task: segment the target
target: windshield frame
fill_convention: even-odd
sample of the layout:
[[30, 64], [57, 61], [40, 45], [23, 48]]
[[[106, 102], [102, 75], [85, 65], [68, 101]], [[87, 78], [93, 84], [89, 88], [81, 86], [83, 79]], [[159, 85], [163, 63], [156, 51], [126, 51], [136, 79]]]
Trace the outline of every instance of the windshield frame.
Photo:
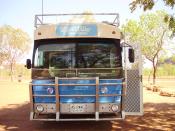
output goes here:
[[[113, 44], [113, 43], [119, 48], [120, 48], [121, 51], [120, 56], [121, 61], [120, 65], [121, 65], [120, 67], [122, 67], [122, 55], [121, 52], [122, 54], [122, 49], [120, 45], [120, 41], [119, 39], [103, 38], [60, 38], [58, 39], [47, 39], [35, 40], [34, 43], [33, 53], [32, 62], [32, 68], [38, 68], [38, 69], [41, 67], [36, 67], [34, 66], [35, 60], [35, 55], [37, 48], [41, 45], [47, 45], [48, 43], [55, 44], [71, 43], [83, 43], [81, 44], [86, 43], [84, 44], [89, 43], [93, 43], [91, 44], [95, 43], [100, 44], [100, 42], [105, 43], [109, 43]], [[76, 66], [74, 67], [79, 69], [80, 68], [76, 65], [74, 65]]]
[[[98, 77], [104, 79], [119, 78], [123, 78], [123, 74], [122, 57], [122, 48], [120, 44], [120, 40], [119, 39], [99, 38], [77, 38], [60, 38], [58, 39], [51, 39], [35, 40], [34, 48], [33, 50], [32, 69], [32, 79], [47, 79], [45, 78], [53, 79], [54, 77]], [[117, 49], [121, 49], [119, 50], [120, 60], [120, 66], [118, 66], [114, 68], [110, 67], [111, 68], [78, 68], [76, 67], [74, 68], [54, 69], [54, 73], [52, 76], [52, 69], [46, 68], [34, 67], [35, 53], [37, 49], [40, 45], [44, 45], [49, 43], [53, 44], [74, 43], [96, 43], [101, 43], [99, 42], [106, 43], [110, 43], [115, 44], [116, 48]], [[62, 76], [62, 73], [58, 76], [57, 71], [61, 70], [64, 72]], [[69, 74], [69, 72], [71, 73], [69, 76], [65, 76], [64, 73]], [[71, 71], [75, 72], [74, 75], [72, 75]], [[68, 71], [63, 71], [66, 70]], [[110, 75], [107, 75], [108, 74]]]

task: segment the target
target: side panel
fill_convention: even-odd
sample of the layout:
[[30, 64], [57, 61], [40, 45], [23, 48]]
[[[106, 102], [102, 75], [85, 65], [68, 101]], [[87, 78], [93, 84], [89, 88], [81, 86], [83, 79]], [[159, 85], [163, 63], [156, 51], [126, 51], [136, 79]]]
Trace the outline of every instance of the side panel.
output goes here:
[[143, 115], [143, 97], [142, 80], [142, 60], [141, 49], [140, 45], [134, 45], [135, 55], [135, 62], [131, 64], [128, 63], [129, 67], [127, 67], [126, 74], [126, 79], [127, 87], [125, 101], [125, 109], [126, 115]]
[[139, 70], [135, 70], [137, 69], [133, 70], [128, 70], [127, 73], [127, 85], [125, 104], [125, 109], [126, 115], [142, 115], [143, 113], [143, 97], [142, 93], [141, 78], [139, 75]]

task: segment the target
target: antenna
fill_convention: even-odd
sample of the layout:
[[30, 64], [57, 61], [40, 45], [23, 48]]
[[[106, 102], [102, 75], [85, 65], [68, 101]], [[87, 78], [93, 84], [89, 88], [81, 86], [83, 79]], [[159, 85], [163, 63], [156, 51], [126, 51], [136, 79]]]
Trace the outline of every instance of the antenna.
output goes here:
[[43, 0], [42, 1], [42, 24], [43, 22]]

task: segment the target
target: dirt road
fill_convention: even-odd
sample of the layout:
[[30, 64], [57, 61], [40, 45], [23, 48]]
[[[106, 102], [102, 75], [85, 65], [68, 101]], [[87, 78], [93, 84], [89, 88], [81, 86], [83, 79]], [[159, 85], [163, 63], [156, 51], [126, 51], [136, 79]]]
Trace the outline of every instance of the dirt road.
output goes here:
[[[163, 97], [149, 91], [144, 90], [144, 116], [129, 116], [124, 120], [120, 121], [116, 121], [86, 122], [45, 122], [33, 121], [29, 121], [29, 112], [28, 93], [27, 84], [20, 87], [12, 87], [16, 84], [12, 84], [10, 89], [5, 83], [1, 83], [0, 100], [0, 131], [7, 131], [5, 130], [14, 131], [67, 131], [71, 130], [72, 131], [80, 131], [85, 130], [89, 131], [94, 130], [107, 131], [114, 130], [112, 131], [119, 130], [146, 130], [167, 130], [171, 131], [175, 130], [175, 97]], [[6, 93], [8, 89], [9, 97]]]

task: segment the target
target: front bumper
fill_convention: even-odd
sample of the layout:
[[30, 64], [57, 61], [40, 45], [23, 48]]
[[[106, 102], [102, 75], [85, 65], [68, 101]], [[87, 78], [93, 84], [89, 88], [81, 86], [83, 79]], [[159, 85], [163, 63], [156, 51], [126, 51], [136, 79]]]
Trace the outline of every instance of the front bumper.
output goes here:
[[[93, 103], [73, 103], [69, 104], [61, 103], [60, 106], [60, 113], [63, 114], [88, 114], [95, 113], [95, 104]], [[36, 103], [38, 104], [34, 104], [34, 112], [38, 114], [45, 114], [52, 113], [56, 113], [56, 105], [54, 104], [50, 104]], [[104, 104], [99, 104], [99, 113], [117, 113], [121, 111], [121, 107], [120, 104], [112, 103], [102, 103]], [[43, 107], [43, 110], [42, 111], [38, 111], [37, 109], [37, 106], [39, 106]], [[115, 110], [112, 108], [114, 107], [118, 108]]]
[[[50, 104], [36, 103], [38, 104], [34, 104], [34, 112], [31, 112], [31, 116], [30, 119], [33, 120], [52, 121], [79, 121], [96, 120], [94, 121], [103, 120], [113, 120], [124, 119], [124, 114], [121, 110], [121, 108], [120, 104], [113, 103], [109, 103], [99, 104], [99, 112], [96, 112], [95, 109], [95, 104], [93, 103], [82, 103], [66, 104], [64, 103], [60, 104], [60, 111], [58, 114], [56, 111], [56, 105], [54, 104]], [[37, 106], [42, 106], [44, 110], [41, 112], [40, 113], [37, 109]], [[112, 107], [114, 106], [118, 107], [118, 109], [114, 111]]]

